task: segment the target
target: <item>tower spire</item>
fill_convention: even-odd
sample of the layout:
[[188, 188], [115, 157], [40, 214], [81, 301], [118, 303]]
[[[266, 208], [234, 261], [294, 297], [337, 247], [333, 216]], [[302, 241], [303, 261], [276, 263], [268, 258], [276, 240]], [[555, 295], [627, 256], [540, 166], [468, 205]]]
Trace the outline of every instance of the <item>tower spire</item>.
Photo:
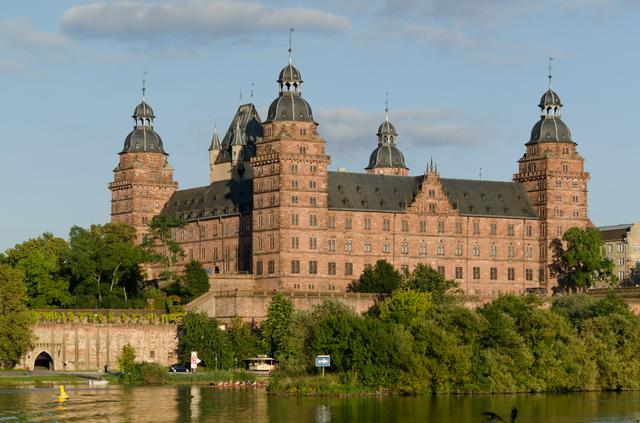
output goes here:
[[289, 30], [289, 47], [288, 51], [289, 55], [289, 63], [291, 66], [292, 60], [292, 34], [295, 30], [295, 28], [294, 27], [290, 27]]
[[253, 83], [251, 83], [250, 93], [250, 97], [251, 101], [253, 101], [254, 93], [254, 88], [255, 84]]
[[145, 101], [146, 83], [146, 79], [147, 71], [143, 71], [142, 89], [142, 99], [143, 103]]
[[548, 84], [548, 88], [551, 89], [552, 73], [552, 62], [554, 59], [554, 58], [550, 56], [549, 58], [548, 67], [548, 78], [549, 82]]
[[385, 121], [389, 122], [388, 104], [388, 99], [389, 95], [388, 90], [385, 94]]

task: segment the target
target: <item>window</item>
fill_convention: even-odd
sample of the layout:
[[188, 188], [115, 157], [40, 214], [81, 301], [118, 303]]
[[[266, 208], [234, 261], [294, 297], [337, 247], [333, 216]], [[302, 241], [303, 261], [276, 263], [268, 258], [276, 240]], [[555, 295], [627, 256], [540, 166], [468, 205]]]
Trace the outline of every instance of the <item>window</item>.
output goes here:
[[307, 146], [299, 146], [299, 154], [301, 155], [305, 155], [307, 150], [306, 147]]
[[309, 225], [312, 226], [317, 226], [317, 215], [313, 214], [312, 213], [309, 217]]
[[625, 245], [623, 243], [619, 243], [617, 244], [618, 248], [618, 252], [620, 253], [623, 253], [625, 250]]
[[327, 271], [328, 275], [336, 275], [336, 263], [334, 262], [329, 262], [328, 265], [328, 269]]
[[634, 247], [634, 251], [636, 252], [640, 252], [640, 244], [635, 244]]
[[401, 231], [406, 232], [408, 232], [409, 228], [409, 225], [408, 220], [402, 220], [401, 223]]
[[455, 267], [455, 278], [458, 279], [462, 279], [463, 277], [463, 267]]
[[329, 216], [327, 222], [328, 229], [329, 228], [335, 229], [336, 225], [336, 221], [335, 216]]
[[507, 235], [510, 236], [515, 236], [515, 228], [513, 224], [509, 224], [507, 228]]
[[345, 217], [345, 226], [344, 224], [345, 229], [352, 229], [352, 219], [351, 217], [347, 217], [346, 219]]
[[385, 231], [389, 231], [390, 229], [390, 220], [388, 219], [383, 219], [383, 230]]
[[625, 276], [625, 272], [623, 271], [619, 271], [619, 280], [624, 280]]
[[273, 212], [269, 213], [268, 222], [269, 222], [269, 226], [272, 227], [275, 225], [275, 218]]
[[275, 238], [273, 234], [272, 233], [269, 237], [269, 247], [271, 250], [275, 249]]
[[434, 203], [429, 203], [428, 206], [429, 211], [433, 213], [437, 212], [436, 211], [436, 204]]
[[572, 202], [577, 203], [579, 202], [579, 196], [577, 195], [572, 195]]
[[559, 238], [561, 238], [564, 232], [563, 230], [563, 226], [557, 226], [556, 229], [556, 236]]
[[476, 280], [480, 279], [480, 267], [473, 267], [473, 279], [477, 279]]
[[437, 266], [437, 270], [440, 274], [444, 275], [445, 273], [445, 267], [443, 266]]
[[437, 247], [437, 255], [444, 255], [445, 253], [445, 248], [443, 243], [441, 242], [440, 242]]
[[619, 266], [625, 266], [626, 262], [625, 258], [621, 257], [620, 259], [619, 257]]
[[256, 264], [256, 275], [262, 275], [263, 271], [262, 261], [257, 261]]
[[317, 182], [314, 180], [310, 180], [309, 183], [309, 188], [311, 189], [315, 189], [317, 186]]
[[292, 214], [291, 217], [291, 222], [292, 226], [297, 226], [299, 223], [299, 215], [297, 214]]
[[497, 248], [496, 244], [492, 244], [490, 248], [490, 253], [491, 257], [496, 257], [497, 255]]
[[532, 236], [532, 226], [530, 225], [526, 225], [525, 228], [525, 236], [530, 237]]
[[528, 281], [532, 281], [533, 279], [533, 273], [532, 269], [525, 269], [525, 279]]
[[562, 188], [563, 185], [561, 180], [556, 180], [555, 183], [555, 187], [558, 188]]
[[351, 252], [352, 250], [352, 240], [346, 240], [344, 246], [345, 253], [346, 252]]
[[497, 280], [497, 273], [498, 275], [497, 268], [495, 267], [491, 267], [490, 270], [490, 279], [493, 280]]
[[494, 223], [493, 222], [490, 226], [490, 234], [492, 235], [496, 235], [497, 233], [497, 225]]
[[353, 273], [353, 264], [351, 263], [345, 263], [345, 275], [347, 276], [351, 276]]
[[473, 234], [477, 234], [476, 235], [480, 234], [480, 224], [478, 222], [474, 222], [473, 225]]
[[317, 261], [309, 261], [309, 274], [317, 274]]
[[317, 205], [317, 198], [314, 196], [310, 196], [309, 199], [309, 204], [312, 205]]
[[268, 273], [271, 274], [275, 273], [275, 264], [274, 260], [269, 260], [268, 263]]
[[213, 234], [214, 238], [218, 237], [218, 224], [214, 224], [213, 227]]
[[383, 245], [382, 252], [386, 254], [390, 253], [390, 243], [388, 241], [384, 241]]
[[291, 273], [297, 274], [300, 273], [300, 261], [298, 260], [292, 260], [291, 263]]
[[401, 266], [401, 273], [404, 275], [408, 275], [409, 271], [409, 266], [404, 264], [402, 265]]
[[480, 248], [478, 244], [476, 243], [474, 243], [472, 247], [472, 255], [477, 257], [480, 256]]
[[424, 233], [425, 232], [427, 231], [427, 221], [425, 220], [421, 220], [420, 223], [420, 232]]
[[372, 251], [372, 245], [370, 241], [365, 241], [364, 246], [364, 252], [369, 253], [373, 252]]
[[[298, 168], [297, 164], [291, 164], [290, 167], [290, 171], [294, 173], [297, 173], [298, 169]], [[263, 167], [260, 167], [260, 171], [262, 168]]]
[[335, 252], [336, 248], [336, 240], [334, 239], [329, 239], [328, 242], [327, 250], [330, 252]]
[[294, 204], [298, 204], [299, 202], [299, 197], [296, 195], [295, 195], [291, 197], [291, 203]]
[[315, 165], [310, 165], [310, 173], [314, 174], [315, 173], [317, 172], [317, 166]]
[[291, 248], [294, 249], [298, 249], [299, 247], [299, 238], [297, 237], [292, 237], [291, 240]]
[[513, 268], [508, 268], [508, 280], [511, 281], [515, 280], [515, 269]]
[[419, 254], [423, 256], [427, 254], [427, 245], [425, 241], [423, 239], [419, 244]]
[[455, 231], [457, 234], [461, 234], [462, 232], [462, 222], [456, 222], [455, 227]]
[[513, 245], [511, 243], [508, 247], [508, 257], [512, 258], [515, 257], [515, 249]]
[[542, 282], [545, 280], [545, 269], [539, 269], [539, 281]]
[[458, 256], [462, 256], [463, 252], [463, 248], [462, 243], [458, 242], [457, 242], [455, 246], [455, 255]]
[[256, 250], [258, 251], [262, 251], [263, 247], [263, 241], [262, 237], [258, 237], [257, 239], [257, 243]]
[[299, 181], [297, 180], [292, 180], [291, 183], [292, 188], [297, 189], [299, 186]]
[[429, 198], [434, 198], [435, 196], [435, 191], [434, 189], [430, 189], [429, 188], [428, 193]]
[[526, 245], [524, 250], [525, 258], [530, 259], [533, 257], [533, 250], [532, 246], [528, 245]]
[[445, 224], [443, 220], [439, 220], [437, 223], [437, 232], [440, 233], [444, 233], [445, 229]]
[[612, 253], [613, 252], [613, 248], [612, 244], [607, 244], [607, 251], [608, 253]]
[[371, 230], [371, 218], [365, 218], [364, 221], [364, 229], [367, 230]]
[[309, 249], [313, 250], [317, 249], [317, 238], [314, 237], [310, 237], [309, 240]]
[[404, 255], [408, 254], [409, 250], [408, 243], [406, 240], [401, 243], [401, 254], [405, 254]]

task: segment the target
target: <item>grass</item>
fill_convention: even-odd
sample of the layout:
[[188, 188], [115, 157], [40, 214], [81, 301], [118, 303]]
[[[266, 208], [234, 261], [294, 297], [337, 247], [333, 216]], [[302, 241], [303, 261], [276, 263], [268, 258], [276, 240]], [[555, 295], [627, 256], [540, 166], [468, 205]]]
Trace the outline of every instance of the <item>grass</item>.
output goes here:
[[165, 380], [166, 383], [183, 383], [190, 384], [231, 381], [253, 381], [257, 379], [255, 375], [242, 370], [235, 371], [231, 370], [214, 370], [210, 371], [204, 370], [199, 370], [195, 372], [175, 373], [170, 373], [166, 375]]
[[22, 372], [14, 372], [15, 374], [8, 375], [4, 371], [0, 373], [0, 386], [26, 385], [35, 384], [55, 384], [59, 383], [72, 384], [82, 384], [87, 383], [87, 379], [78, 376], [58, 374], [38, 375], [23, 375]]
[[315, 395], [342, 395], [365, 394], [372, 394], [376, 393], [374, 389], [366, 388], [358, 384], [345, 383], [341, 382], [339, 376], [331, 374], [323, 376], [272, 377], [268, 389], [269, 394]]

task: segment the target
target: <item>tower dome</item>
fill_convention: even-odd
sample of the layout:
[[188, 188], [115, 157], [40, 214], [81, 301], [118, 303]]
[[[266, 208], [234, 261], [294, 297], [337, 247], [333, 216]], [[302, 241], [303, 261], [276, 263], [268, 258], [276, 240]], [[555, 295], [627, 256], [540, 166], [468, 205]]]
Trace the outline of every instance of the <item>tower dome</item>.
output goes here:
[[389, 121], [388, 106], [388, 100], [387, 98], [385, 110], [385, 121], [380, 124], [377, 131], [378, 145], [373, 151], [370, 156], [369, 164], [365, 169], [371, 173], [379, 173], [401, 175], [406, 175], [408, 170], [405, 164], [405, 160], [403, 155], [396, 145], [397, 132], [395, 126]]
[[132, 117], [134, 120], [134, 129], [125, 137], [124, 147], [121, 153], [134, 152], [151, 152], [167, 154], [164, 150], [161, 137], [157, 134], [153, 128], [153, 121], [155, 117], [153, 110], [146, 102], [145, 97], [145, 88], [143, 80], [142, 100], [135, 108]]
[[550, 88], [542, 95], [538, 107], [541, 109], [540, 120], [534, 124], [528, 144], [534, 143], [555, 142], [573, 142], [571, 138], [571, 133], [568, 127], [562, 120], [560, 115], [560, 111], [563, 106], [557, 93]]

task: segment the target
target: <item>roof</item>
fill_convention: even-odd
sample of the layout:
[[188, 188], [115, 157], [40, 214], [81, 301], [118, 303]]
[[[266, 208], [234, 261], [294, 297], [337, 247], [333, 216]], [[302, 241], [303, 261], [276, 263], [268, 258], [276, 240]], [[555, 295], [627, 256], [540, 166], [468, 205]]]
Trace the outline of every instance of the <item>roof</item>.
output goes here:
[[164, 150], [162, 140], [158, 134], [154, 130], [152, 126], [136, 126], [133, 131], [130, 132], [125, 139], [123, 150], [119, 153], [136, 152], [151, 152], [167, 154]]
[[192, 220], [250, 212], [252, 207], [252, 179], [245, 180], [231, 180], [215, 182], [206, 186], [176, 191], [170, 198], [161, 214], [174, 214], [185, 220]]
[[608, 226], [598, 227], [598, 229], [601, 233], [604, 241], [610, 241], [623, 240], [626, 236], [626, 235], [630, 230], [633, 224], [620, 224], [618, 225], [612, 225]]
[[[328, 172], [328, 209], [360, 210], [401, 212], [411, 205], [418, 193], [424, 177], [404, 176], [393, 176], [373, 174], [338, 172]], [[487, 216], [525, 218], [537, 218], [528, 196], [522, 184], [514, 182], [504, 182], [440, 178], [440, 182], [451, 203], [464, 216]]]
[[[231, 161], [231, 145], [241, 145], [245, 146], [243, 160], [249, 160], [255, 153], [255, 144], [259, 138], [263, 138], [263, 128], [260, 122], [260, 118], [256, 109], [252, 103], [248, 103], [239, 106], [237, 111], [229, 126], [220, 146], [221, 152], [217, 157], [215, 161], [216, 164]], [[215, 145], [213, 139], [210, 149]], [[241, 131], [238, 133], [237, 128]]]

